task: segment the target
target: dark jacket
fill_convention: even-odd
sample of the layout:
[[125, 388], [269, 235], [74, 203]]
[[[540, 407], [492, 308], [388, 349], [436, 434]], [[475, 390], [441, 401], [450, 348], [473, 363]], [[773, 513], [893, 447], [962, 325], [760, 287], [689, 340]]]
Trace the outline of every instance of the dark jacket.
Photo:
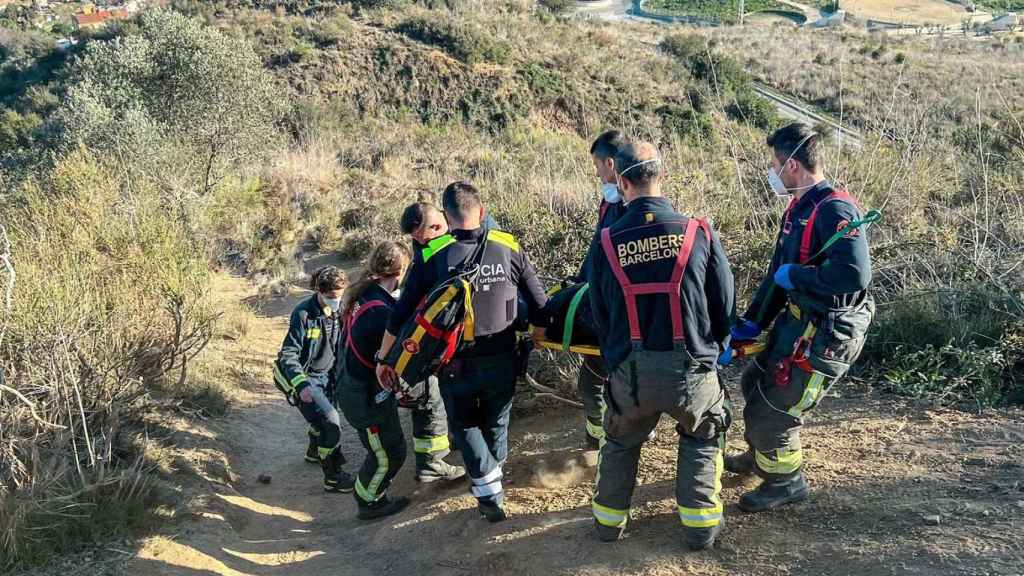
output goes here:
[[[340, 326], [336, 325], [333, 332], [328, 324], [331, 320], [326, 316], [317, 299], [318, 295], [314, 294], [298, 304], [291, 314], [289, 326], [277, 358], [277, 367], [292, 386], [296, 387], [305, 382], [312, 366], [316, 364], [329, 367], [321, 371], [316, 371], [320, 375], [328, 375], [332, 385], [336, 380], [336, 372], [332, 369], [338, 348]], [[333, 339], [329, 338], [332, 333]]]
[[[615, 223], [625, 212], [625, 204], [621, 201], [612, 203], [602, 200], [600, 206], [598, 214], [598, 220], [591, 241], [592, 244], [595, 237], [597, 237], [603, 229], [608, 227]], [[589, 249], [582, 263], [579, 271], [573, 279], [574, 283], [584, 282], [588, 281], [591, 266]]]
[[396, 301], [391, 295], [379, 285], [375, 283], [370, 285], [356, 301], [359, 306], [378, 299], [385, 304], [367, 310], [359, 316], [358, 321], [347, 327], [347, 332], [351, 333], [352, 345], [348, 346], [344, 340], [339, 343], [343, 351], [345, 371], [350, 378], [365, 383], [377, 383], [375, 369], [368, 367], [361, 363], [352, 349], [353, 345], [362, 357], [373, 363], [375, 354], [379, 349], [387, 325], [389, 314]]
[[[527, 305], [531, 320], [543, 321], [540, 311], [548, 300], [528, 258], [512, 235], [498, 231], [490, 231], [481, 264], [481, 271], [473, 297], [475, 321], [475, 341], [471, 344], [463, 343], [456, 355], [460, 357], [485, 356], [514, 351], [516, 341], [514, 324], [517, 314], [517, 292], [521, 293]], [[471, 258], [484, 235], [484, 228], [472, 230], [456, 230], [432, 241], [424, 252], [422, 260], [414, 264], [407, 276], [403, 291], [389, 318], [387, 331], [397, 336], [406, 322], [413, 317], [418, 304], [438, 284], [452, 277], [455, 268]]]
[[[792, 295], [775, 285], [773, 278], [779, 267], [788, 263], [799, 263], [800, 247], [804, 229], [814, 207], [833, 192], [834, 188], [825, 181], [807, 191], [799, 200], [794, 200], [783, 216], [774, 254], [765, 277], [743, 317], [766, 329], [790, 299], [804, 301], [821, 310], [836, 310], [846, 308], [862, 300], [862, 292], [868, 288], [872, 276], [870, 256], [866, 232], [864, 228], [839, 240], [826, 251], [824, 262], [818, 265], [800, 267], [790, 274], [796, 289]], [[815, 220], [810, 255], [816, 254], [827, 240], [834, 235], [840, 226], [861, 217], [860, 209], [845, 200], [834, 200], [820, 204]]]
[[[731, 270], [719, 237], [708, 238], [701, 228], [697, 233], [689, 260], [679, 287], [686, 349], [694, 363], [694, 370], [711, 370], [725, 345], [735, 313], [734, 283]], [[633, 349], [623, 289], [609, 263], [598, 236], [591, 245], [590, 298], [600, 338], [602, 355], [611, 371], [629, 358]], [[616, 254], [621, 250], [628, 252], [627, 246], [642, 246], [648, 238], [659, 242], [667, 237], [674, 239], [683, 233], [689, 218], [676, 212], [667, 198], [637, 198], [627, 205], [625, 213], [609, 229]], [[643, 349], [650, 351], [670, 351], [674, 349], [672, 322], [668, 297], [661, 295], [641, 295], [636, 298]], [[639, 250], [635, 261], [619, 259], [631, 283], [668, 282], [675, 267], [677, 250], [663, 248], [672, 245], [667, 239], [654, 250], [644, 248]]]

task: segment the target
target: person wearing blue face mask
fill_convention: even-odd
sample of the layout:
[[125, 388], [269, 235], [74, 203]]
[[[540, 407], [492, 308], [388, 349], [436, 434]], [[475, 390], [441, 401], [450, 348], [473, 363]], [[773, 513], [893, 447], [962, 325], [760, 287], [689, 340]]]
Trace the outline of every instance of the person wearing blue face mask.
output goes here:
[[[758, 512], [806, 499], [810, 490], [802, 472], [805, 459], [798, 434], [807, 413], [816, 406], [831, 386], [844, 375], [861, 352], [875, 308], [867, 289], [871, 279], [871, 260], [865, 231], [852, 224], [863, 219], [860, 207], [848, 193], [831, 185], [824, 177], [821, 136], [808, 125], [795, 122], [776, 131], [766, 142], [773, 151], [768, 183], [778, 197], [792, 197], [781, 221], [776, 249], [766, 275], [747, 310], [730, 331], [733, 343], [752, 341], [771, 325], [767, 348], [746, 368], [741, 379], [748, 451], [725, 458], [725, 469], [738, 475], [755, 473], [764, 480], [757, 489], [742, 495], [739, 505], [745, 512]], [[720, 364], [729, 364], [733, 353], [730, 348], [719, 359]]]
[[[615, 223], [625, 211], [622, 196], [618, 187], [614, 159], [619, 150], [627, 141], [623, 133], [617, 130], [610, 130], [601, 134], [592, 144], [590, 149], [591, 157], [596, 173], [601, 182], [601, 198], [595, 230], [595, 237], [604, 229]], [[608, 377], [604, 361], [600, 356], [583, 356], [578, 378], [578, 391], [583, 401], [585, 418], [587, 449], [598, 450], [600, 442], [605, 438], [602, 421], [604, 408], [603, 391]], [[591, 263], [589, 254], [585, 258], [577, 275], [572, 279], [574, 283], [587, 282]]]
[[337, 381], [336, 362], [339, 347], [341, 324], [339, 311], [347, 277], [335, 266], [325, 266], [312, 274], [310, 287], [314, 294], [300, 302], [291, 313], [289, 327], [274, 366], [275, 385], [285, 394], [289, 403], [297, 407], [310, 426], [306, 460], [319, 463], [323, 470], [325, 492], [351, 493], [356, 480], [341, 468], [346, 460], [340, 448], [340, 416], [332, 401], [334, 388]]

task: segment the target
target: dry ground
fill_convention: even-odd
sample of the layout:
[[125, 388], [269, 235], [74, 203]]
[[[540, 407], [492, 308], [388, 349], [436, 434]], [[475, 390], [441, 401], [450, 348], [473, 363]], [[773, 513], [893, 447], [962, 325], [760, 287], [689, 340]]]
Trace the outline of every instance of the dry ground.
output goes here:
[[[302, 418], [282, 403], [264, 377], [244, 382], [239, 403], [217, 432], [235, 480], [225, 485], [211, 485], [195, 522], [180, 526], [176, 537], [160, 536], [147, 540], [127, 569], [129, 573], [160, 575], [223, 574], [273, 575], [405, 573], [576, 574], [628, 573], [643, 574], [1020, 574], [1024, 569], [1020, 540], [1024, 535], [1024, 447], [1024, 425], [1019, 412], [981, 416], [909, 405], [889, 397], [847, 391], [847, 397], [828, 401], [805, 432], [815, 496], [808, 502], [774, 514], [745, 517], [735, 507], [736, 498], [753, 482], [727, 477], [728, 527], [716, 551], [702, 554], [684, 552], [671, 496], [676, 436], [666, 421], [656, 442], [646, 448], [630, 538], [616, 545], [599, 545], [592, 536], [588, 504], [594, 474], [579, 447], [580, 414], [556, 406], [514, 419], [509, 499], [513, 520], [493, 527], [479, 519], [464, 486], [420, 488], [412, 480], [411, 466], [401, 473], [393, 492], [413, 495], [415, 505], [396, 518], [369, 524], [355, 522], [352, 497], [321, 494], [318, 470], [301, 462], [304, 439]], [[269, 363], [293, 298], [258, 302], [260, 319], [243, 355]], [[352, 435], [346, 435], [345, 450], [356, 461], [360, 453]], [[272, 475], [271, 485], [256, 483], [257, 474]], [[740, 427], [729, 437], [737, 443]]]
[[970, 15], [963, 6], [942, 0], [843, 0], [840, 5], [850, 14], [861, 18], [912, 24], [957, 24]]
[[[422, 488], [413, 482], [411, 464], [400, 473], [392, 492], [411, 495], [415, 503], [398, 517], [370, 523], [357, 522], [352, 496], [323, 494], [318, 469], [301, 461], [305, 444], [304, 423], [296, 411], [285, 405], [269, 382], [269, 367], [298, 291], [285, 298], [265, 299], [254, 297], [240, 279], [224, 283], [256, 308], [258, 318], [249, 335], [225, 350], [238, 364], [238, 397], [226, 419], [176, 423], [177, 440], [190, 450], [193, 468], [206, 472], [191, 486], [184, 520], [171, 521], [159, 534], [137, 543], [119, 543], [69, 566], [76, 574], [309, 576], [375, 574], [745, 574], [749, 575], [1024, 574], [1024, 416], [1020, 410], [977, 415], [909, 403], [846, 384], [842, 398], [828, 398], [805, 431], [805, 442], [810, 459], [808, 475], [815, 490], [811, 500], [774, 513], [744, 516], [736, 507], [737, 498], [755, 482], [726, 475], [723, 498], [727, 506], [727, 528], [713, 552], [691, 553], [684, 549], [672, 498], [676, 436], [668, 421], [662, 421], [657, 440], [645, 447], [629, 538], [611, 546], [595, 541], [588, 505], [593, 485], [593, 461], [580, 450], [581, 415], [570, 408], [526, 401], [514, 412], [508, 487], [510, 521], [493, 526], [480, 519], [465, 485]], [[343, 447], [354, 463], [362, 457], [353, 433], [346, 430]], [[741, 423], [729, 435], [734, 448], [743, 434]], [[256, 482], [260, 473], [272, 476], [270, 485]]]

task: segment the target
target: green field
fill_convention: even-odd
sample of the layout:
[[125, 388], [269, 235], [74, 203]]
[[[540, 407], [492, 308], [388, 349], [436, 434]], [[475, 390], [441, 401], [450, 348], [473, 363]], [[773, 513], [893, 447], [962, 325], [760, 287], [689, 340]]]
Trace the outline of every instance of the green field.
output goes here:
[[[667, 14], [691, 16], [719, 20], [726, 23], [736, 22], [738, 18], [739, 0], [651, 0], [643, 4], [646, 9]], [[746, 0], [745, 9], [747, 14], [764, 10], [786, 8], [774, 0]]]

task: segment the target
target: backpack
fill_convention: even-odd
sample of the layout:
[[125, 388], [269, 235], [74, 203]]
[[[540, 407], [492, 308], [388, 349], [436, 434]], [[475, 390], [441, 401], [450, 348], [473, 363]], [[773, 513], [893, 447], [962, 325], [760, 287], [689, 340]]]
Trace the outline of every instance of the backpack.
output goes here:
[[474, 315], [473, 304], [474, 284], [480, 272], [480, 266], [488, 241], [486, 232], [472, 256], [455, 270], [454, 276], [440, 283], [420, 302], [413, 317], [405, 323], [396, 337], [396, 341], [382, 362], [394, 368], [403, 387], [426, 381], [428, 377], [434, 375], [451, 360], [461, 342], [474, 340]]

